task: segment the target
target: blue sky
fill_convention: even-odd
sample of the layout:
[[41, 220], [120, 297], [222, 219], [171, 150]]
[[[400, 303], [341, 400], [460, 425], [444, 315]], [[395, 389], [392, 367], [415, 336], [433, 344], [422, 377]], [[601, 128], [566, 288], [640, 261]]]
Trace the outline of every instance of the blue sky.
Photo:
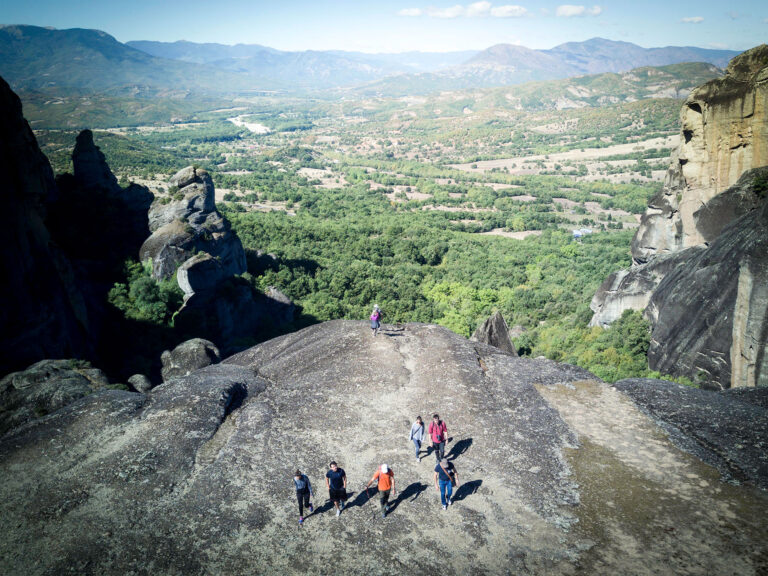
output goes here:
[[743, 50], [768, 41], [768, 3], [763, 0], [722, 1], [650, 0], [628, 2], [611, 0], [587, 4], [509, 0], [465, 2], [447, 1], [392, 0], [387, 2], [303, 0], [97, 0], [0, 0], [0, 23], [51, 26], [58, 28], [94, 28], [106, 31], [121, 41], [146, 40], [261, 44], [284, 50], [335, 49], [371, 52], [436, 51], [483, 49], [498, 43], [520, 44], [531, 48], [544, 49], [569, 41], [582, 41], [596, 36], [631, 42], [646, 47], [674, 45]]

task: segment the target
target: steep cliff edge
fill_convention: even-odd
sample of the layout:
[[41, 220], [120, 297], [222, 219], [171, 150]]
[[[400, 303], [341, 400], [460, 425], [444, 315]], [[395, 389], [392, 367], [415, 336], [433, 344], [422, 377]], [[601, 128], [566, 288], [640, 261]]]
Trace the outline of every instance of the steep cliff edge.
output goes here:
[[0, 331], [3, 341], [0, 351], [0, 373], [26, 367], [39, 359], [81, 356], [90, 351], [87, 336], [89, 320], [83, 296], [73, 282], [73, 271], [69, 261], [52, 241], [45, 223], [48, 205], [58, 194], [50, 164], [39, 148], [33, 133], [23, 116], [21, 102], [4, 80], [0, 77], [0, 171], [3, 175], [3, 195], [5, 223], [0, 229], [0, 302]]
[[669, 374], [685, 376], [714, 388], [768, 385], [766, 310], [768, 303], [762, 291], [764, 269], [768, 266], [768, 236], [765, 225], [768, 177], [768, 125], [768, 46], [761, 45], [733, 59], [724, 78], [712, 81], [693, 91], [681, 111], [681, 145], [674, 155], [663, 189], [650, 203], [632, 242], [633, 268], [611, 274], [592, 299], [592, 325], [608, 326], [627, 309], [643, 310], [653, 329], [648, 366]]
[[[174, 378], [145, 394], [100, 390], [0, 438], [0, 567], [4, 573], [159, 574], [363, 574], [643, 574], [764, 573], [768, 566], [766, 493], [752, 484], [765, 485], [765, 466], [752, 468], [744, 458], [732, 461], [742, 468], [741, 486], [720, 482], [718, 472], [676, 447], [664, 430], [625, 395], [579, 368], [544, 360], [514, 357], [491, 346], [469, 341], [441, 327], [413, 323], [373, 338], [365, 322], [333, 321], [278, 338], [184, 377]], [[665, 408], [680, 430], [714, 402], [738, 402], [745, 425], [764, 422], [743, 436], [736, 427], [720, 440], [717, 433], [699, 436], [715, 451], [724, 440], [755, 457], [765, 442], [766, 409], [759, 402], [691, 389], [686, 420], [656, 398], [654, 418], [667, 419]], [[434, 457], [426, 454], [417, 462], [407, 435], [415, 415], [429, 416], [436, 411], [448, 424], [447, 453], [461, 475], [452, 506], [443, 511], [434, 485]], [[394, 469], [398, 492], [387, 518], [381, 518], [375, 492], [363, 489], [376, 467], [384, 461]], [[328, 501], [323, 477], [331, 459], [346, 470], [350, 500], [339, 518]], [[296, 467], [307, 473], [315, 489], [315, 509], [300, 528], [291, 478]]]
[[700, 226], [697, 214], [710, 200], [735, 184], [747, 170], [768, 165], [768, 45], [761, 45], [734, 58], [727, 68], [725, 77], [708, 82], [692, 92], [681, 109], [681, 143], [674, 155], [663, 189], [650, 203], [632, 243], [633, 260], [637, 263], [647, 262], [654, 255], [710, 242], [714, 237], [711, 230]]

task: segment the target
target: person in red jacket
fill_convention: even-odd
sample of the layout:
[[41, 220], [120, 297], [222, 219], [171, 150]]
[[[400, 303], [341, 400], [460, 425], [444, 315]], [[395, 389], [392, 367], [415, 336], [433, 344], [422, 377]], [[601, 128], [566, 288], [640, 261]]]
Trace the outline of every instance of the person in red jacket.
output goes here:
[[447, 436], [447, 428], [445, 422], [440, 419], [439, 415], [435, 413], [432, 421], [429, 425], [428, 430], [430, 437], [431, 444], [434, 450], [435, 456], [438, 463], [445, 457], [445, 447]]

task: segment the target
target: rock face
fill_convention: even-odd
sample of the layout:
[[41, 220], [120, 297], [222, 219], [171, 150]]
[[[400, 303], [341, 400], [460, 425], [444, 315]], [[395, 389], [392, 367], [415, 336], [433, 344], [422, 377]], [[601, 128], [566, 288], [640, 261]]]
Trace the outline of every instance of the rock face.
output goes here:
[[171, 351], [163, 351], [162, 356], [162, 376], [164, 381], [179, 377], [186, 376], [202, 368], [221, 361], [220, 351], [212, 342], [199, 338], [195, 338], [182, 343]]
[[4, 336], [0, 350], [0, 373], [23, 368], [43, 358], [80, 356], [88, 353], [90, 346], [87, 336], [88, 315], [82, 295], [73, 280], [74, 273], [68, 259], [52, 241], [45, 223], [48, 205], [58, 194], [50, 164], [40, 150], [33, 134], [22, 114], [21, 102], [4, 80], [0, 77], [0, 171], [3, 175], [4, 225], [0, 227], [0, 278], [0, 299], [4, 304], [0, 309], [0, 332]]
[[728, 66], [725, 77], [708, 82], [692, 92], [681, 110], [681, 144], [673, 159], [664, 188], [651, 202], [633, 242], [633, 257], [636, 262], [645, 262], [653, 255], [701, 244], [713, 240], [712, 230], [700, 225], [697, 215], [710, 200], [735, 184], [744, 172], [768, 164], [768, 45], [761, 45], [734, 58]]
[[512, 355], [517, 357], [517, 351], [511, 340], [508, 327], [503, 317], [499, 311], [490, 316], [475, 332], [469, 340], [486, 343]]
[[[746, 483], [740, 487], [720, 483], [718, 472], [676, 447], [664, 431], [626, 396], [581, 369], [548, 361], [514, 357], [484, 343], [472, 343], [436, 325], [407, 324], [404, 331], [371, 339], [366, 323], [337, 321], [318, 325], [271, 341], [141, 394], [108, 390], [97, 391], [52, 414], [16, 428], [0, 439], [0, 563], [5, 573], [159, 574], [302, 574], [318, 572], [416, 574], [736, 573], [757, 574], [766, 570], [767, 494]], [[438, 411], [448, 424], [447, 450], [461, 476], [452, 507], [441, 510], [433, 479], [435, 462], [430, 454], [417, 463], [407, 436], [412, 420]], [[382, 461], [394, 469], [398, 492], [386, 520], [379, 517], [377, 497], [362, 488]], [[323, 477], [330, 459], [346, 470], [350, 500], [338, 519], [326, 499]], [[307, 473], [315, 488], [315, 510], [299, 529], [291, 476], [296, 467]], [[721, 402], [737, 401], [745, 418], [765, 418], [757, 402], [723, 394]], [[741, 426], [729, 432], [728, 443], [740, 441]], [[756, 445], [765, 441], [762, 433], [743, 437]]]
[[43, 360], [22, 371], [9, 374], [0, 381], [0, 435], [12, 428], [58, 410], [80, 398], [108, 385], [109, 381], [101, 371], [77, 361], [67, 360]]
[[653, 199], [632, 242], [633, 268], [610, 275], [595, 295], [590, 308], [595, 312], [590, 325], [608, 326], [627, 309], [643, 310], [653, 329], [648, 363], [652, 369], [697, 380], [710, 387], [766, 386], [764, 359], [768, 335], [761, 325], [765, 316], [766, 299], [762, 287], [765, 259], [761, 253], [767, 240], [764, 219], [768, 170], [768, 134], [768, 46], [762, 45], [733, 59], [724, 78], [712, 81], [693, 91], [681, 111], [681, 145], [674, 155], [662, 191]]
[[762, 206], [727, 226], [717, 239], [705, 250], [700, 250], [685, 263], [667, 274], [653, 293], [646, 311], [653, 328], [648, 356], [650, 367], [663, 373], [687, 375], [710, 387], [768, 386], [768, 231], [768, 201], [763, 201]]
[[213, 182], [206, 171], [189, 166], [179, 172], [170, 179], [172, 194], [170, 203], [163, 203], [167, 198], [154, 202], [149, 213], [149, 227], [152, 234], [141, 247], [140, 260], [152, 259], [154, 276], [159, 279], [171, 276], [181, 264], [198, 252], [208, 253], [220, 262], [224, 277], [243, 273], [246, 269], [245, 253], [238, 237], [231, 231], [229, 222], [216, 211]]
[[634, 266], [629, 270], [620, 270], [610, 275], [603, 283], [594, 296], [590, 305], [594, 314], [589, 326], [601, 326], [605, 328], [621, 317], [623, 311], [628, 309], [639, 310], [646, 309], [653, 293], [663, 278], [678, 266], [685, 264], [695, 254], [705, 247], [693, 247], [679, 252], [658, 255], [649, 262]]
[[[197, 334], [217, 343], [221, 349], [229, 352], [243, 350], [243, 346], [238, 347], [237, 342], [252, 339], [259, 332], [264, 333], [293, 321], [294, 306], [288, 297], [271, 287], [265, 294], [257, 292], [245, 279], [234, 277], [221, 279], [217, 284], [209, 286], [208, 276], [201, 276], [200, 283], [195, 284], [194, 278], [197, 271], [211, 265], [207, 257], [194, 257], [189, 271], [195, 274], [187, 274], [185, 269], [190, 260], [179, 269], [179, 283], [185, 291], [185, 303], [174, 317], [174, 326], [182, 333]], [[205, 289], [190, 294], [187, 287], [204, 285]], [[218, 275], [220, 271], [218, 267], [214, 267], [214, 275]]]

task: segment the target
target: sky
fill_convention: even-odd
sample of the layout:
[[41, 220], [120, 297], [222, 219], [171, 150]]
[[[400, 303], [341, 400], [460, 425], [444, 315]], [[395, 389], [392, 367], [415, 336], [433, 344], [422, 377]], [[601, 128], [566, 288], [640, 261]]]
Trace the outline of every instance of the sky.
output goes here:
[[59, 28], [90, 28], [102, 30], [122, 41], [141, 40], [260, 44], [282, 50], [348, 50], [374, 53], [381, 52], [480, 50], [499, 43], [516, 44], [535, 49], [548, 49], [562, 43], [599, 37], [630, 42], [646, 47], [679, 46], [743, 50], [768, 41], [768, 2], [762, 0], [709, 1], [668, 0], [604, 1], [594, 4], [565, 4], [557, 1], [483, 0], [474, 2], [401, 0], [383, 1], [335, 0], [0, 0], [0, 24], [26, 24]]

